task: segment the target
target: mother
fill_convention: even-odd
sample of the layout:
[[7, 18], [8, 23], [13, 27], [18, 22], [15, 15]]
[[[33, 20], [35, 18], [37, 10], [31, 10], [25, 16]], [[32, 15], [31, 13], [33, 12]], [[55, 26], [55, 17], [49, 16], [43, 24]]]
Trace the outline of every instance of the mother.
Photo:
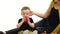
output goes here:
[[[38, 23], [36, 23], [36, 25], [37, 27], [45, 27], [46, 28], [47, 34], [50, 34], [56, 28], [57, 25], [60, 24], [59, 22], [59, 14], [60, 14], [60, 9], [58, 10], [58, 8], [60, 8], [59, 6], [60, 6], [60, 0], [53, 0], [53, 3], [50, 6], [47, 11], [46, 14], [42, 14], [37, 12], [34, 12], [32, 11], [32, 14], [38, 15], [36, 15], [43, 18], [43, 20], [39, 21]], [[18, 30], [18, 29], [13, 29], [13, 30], [7, 31], [10, 34], [13, 31], [13, 34], [16, 34]], [[58, 11], [59, 11], [59, 12]], [[16, 33], [15, 32], [16, 32]], [[40, 33], [39, 33], [40, 34]]]
[[53, 0], [53, 1], [45, 14], [43, 14], [36, 12], [32, 11], [32, 14], [34, 14], [38, 16], [43, 18], [44, 19], [35, 24], [40, 27], [41, 27], [41, 26], [46, 28], [47, 33], [51, 33], [56, 27], [59, 23], [59, 14], [60, 10], [59, 12], [60, 9], [57, 8], [60, 8], [59, 5], [60, 7], [60, 0]]

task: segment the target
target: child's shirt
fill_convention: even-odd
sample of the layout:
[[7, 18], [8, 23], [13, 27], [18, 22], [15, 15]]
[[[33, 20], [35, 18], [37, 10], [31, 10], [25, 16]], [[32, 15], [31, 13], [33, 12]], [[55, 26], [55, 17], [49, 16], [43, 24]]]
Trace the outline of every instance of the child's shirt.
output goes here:
[[[30, 27], [28, 23], [26, 22], [25, 21], [19, 29], [20, 30], [31, 30], [31, 31], [35, 28]], [[34, 23], [32, 19], [33, 18], [29, 18], [31, 23]], [[18, 20], [18, 22], [19, 24], [22, 20], [22, 18]]]

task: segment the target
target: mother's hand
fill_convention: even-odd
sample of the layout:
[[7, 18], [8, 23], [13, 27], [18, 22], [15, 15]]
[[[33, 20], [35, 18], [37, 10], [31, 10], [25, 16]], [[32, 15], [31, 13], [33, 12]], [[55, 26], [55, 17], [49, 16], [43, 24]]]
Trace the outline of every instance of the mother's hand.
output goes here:
[[34, 11], [31, 11], [30, 14], [30, 16], [34, 15]]
[[45, 18], [46, 15], [45, 14], [41, 14], [41, 13], [35, 11], [31, 11], [30, 14], [30, 16], [35, 15], [42, 18]]

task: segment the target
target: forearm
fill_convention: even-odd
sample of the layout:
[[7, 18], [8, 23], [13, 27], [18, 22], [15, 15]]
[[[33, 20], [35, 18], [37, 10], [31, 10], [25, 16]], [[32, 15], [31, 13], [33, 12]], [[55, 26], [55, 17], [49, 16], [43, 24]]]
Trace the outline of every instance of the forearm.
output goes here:
[[34, 15], [39, 16], [37, 17], [46, 18], [43, 16], [45, 15], [37, 12], [34, 12]]
[[21, 23], [17, 24], [17, 28], [20, 28], [22, 26], [23, 22], [19, 22]]
[[35, 24], [30, 22], [28, 22], [29, 26], [33, 28], [35, 27]]
[[51, 7], [49, 6], [45, 14], [42, 14], [38, 12], [33, 12], [34, 14], [38, 16], [43, 18], [47, 18], [50, 14], [51, 10]]
[[45, 14], [37, 13], [39, 12], [35, 12], [33, 13], [39, 17], [43, 18], [47, 18], [48, 16], [49, 15], [50, 15], [51, 8], [48, 8], [48, 9]]

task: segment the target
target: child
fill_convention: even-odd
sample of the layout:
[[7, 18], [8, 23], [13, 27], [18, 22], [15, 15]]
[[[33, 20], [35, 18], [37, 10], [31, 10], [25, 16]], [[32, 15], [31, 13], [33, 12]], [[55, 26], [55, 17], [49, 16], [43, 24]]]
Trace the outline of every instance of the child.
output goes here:
[[30, 16], [30, 8], [28, 7], [23, 7], [21, 10], [21, 16], [22, 14], [23, 18], [19, 19], [17, 26], [17, 29], [18, 27], [20, 32], [18, 32], [18, 34], [22, 34], [25, 30], [29, 32], [30, 33], [32, 33], [33, 29], [34, 31], [34, 26], [35, 26], [33, 21], [32, 18], [28, 17]]
[[[21, 14], [24, 17], [18, 20], [17, 28], [5, 32], [5, 34], [17, 34], [18, 33], [18, 34], [37, 34], [37, 31], [36, 30], [35, 31], [33, 31], [35, 26], [33, 21], [32, 18], [30, 18], [30, 13], [32, 13], [30, 12], [30, 8], [29, 7], [24, 7], [21, 9]], [[32, 31], [33, 31], [33, 32]]]

